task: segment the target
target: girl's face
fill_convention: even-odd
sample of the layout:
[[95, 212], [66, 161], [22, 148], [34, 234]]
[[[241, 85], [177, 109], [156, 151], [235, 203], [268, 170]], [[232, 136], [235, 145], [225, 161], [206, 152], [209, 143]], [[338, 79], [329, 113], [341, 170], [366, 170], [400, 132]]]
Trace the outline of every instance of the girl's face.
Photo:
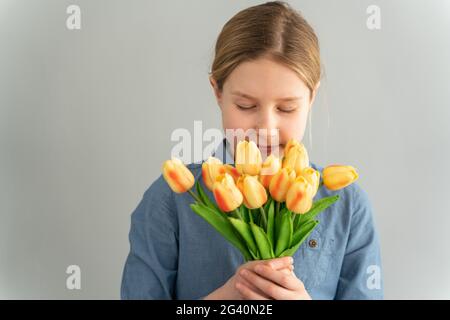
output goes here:
[[234, 69], [223, 85], [223, 90], [219, 91], [215, 80], [211, 76], [210, 79], [218, 104], [221, 110], [224, 130], [229, 129], [241, 129], [246, 130], [255, 129], [258, 140], [258, 145], [264, 157], [278, 149], [279, 155], [283, 154], [285, 144], [292, 138], [302, 141], [304, 134], [309, 110], [314, 100], [318, 85], [311, 96], [308, 88], [295, 72], [283, 65], [266, 58], [261, 58], [256, 60], [244, 62]]

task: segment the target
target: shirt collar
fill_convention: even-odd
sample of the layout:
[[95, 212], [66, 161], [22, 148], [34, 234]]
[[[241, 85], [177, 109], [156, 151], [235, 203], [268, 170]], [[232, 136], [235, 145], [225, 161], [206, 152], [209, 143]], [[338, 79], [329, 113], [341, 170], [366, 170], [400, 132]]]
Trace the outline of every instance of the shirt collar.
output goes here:
[[228, 142], [226, 138], [223, 138], [223, 139], [215, 150], [212, 156], [217, 158], [221, 160], [223, 162], [221, 163], [230, 164], [234, 164], [234, 158], [231, 150], [231, 146]]

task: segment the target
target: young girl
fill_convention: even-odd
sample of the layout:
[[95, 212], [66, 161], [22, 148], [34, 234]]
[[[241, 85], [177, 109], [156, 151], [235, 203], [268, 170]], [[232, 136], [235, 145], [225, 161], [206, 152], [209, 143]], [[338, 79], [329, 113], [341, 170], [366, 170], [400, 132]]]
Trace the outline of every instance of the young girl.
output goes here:
[[[121, 297], [125, 299], [378, 299], [383, 297], [379, 245], [372, 215], [372, 209], [367, 195], [356, 182], [338, 192], [320, 188], [316, 200], [338, 193], [341, 199], [317, 216], [320, 222], [293, 257], [289, 257], [244, 263], [242, 255], [210, 225], [190, 209], [191, 197], [187, 194], [174, 194], [161, 175], [147, 190], [131, 217], [130, 250], [123, 273]], [[300, 14], [285, 3], [276, 1], [251, 7], [240, 12], [225, 24], [217, 40], [210, 79], [222, 116], [224, 129], [258, 129], [277, 130], [278, 137], [260, 148], [266, 154], [277, 147], [281, 153], [289, 138], [302, 141], [309, 112], [319, 87], [321, 71], [318, 40], [313, 30]], [[214, 155], [227, 163], [233, 163], [234, 152], [225, 139]], [[201, 164], [189, 164], [196, 180], [201, 179]], [[323, 167], [310, 163], [314, 169], [321, 171]]]

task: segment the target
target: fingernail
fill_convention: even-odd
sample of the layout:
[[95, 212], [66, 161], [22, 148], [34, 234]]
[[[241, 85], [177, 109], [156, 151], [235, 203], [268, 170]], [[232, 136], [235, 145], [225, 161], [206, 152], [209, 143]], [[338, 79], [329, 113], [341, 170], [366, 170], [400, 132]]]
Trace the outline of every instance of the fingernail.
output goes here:
[[243, 276], [245, 276], [249, 273], [245, 270], [243, 270], [239, 273]]
[[259, 266], [259, 265], [255, 267], [255, 271], [257, 272], [261, 272], [262, 270], [262, 266]]

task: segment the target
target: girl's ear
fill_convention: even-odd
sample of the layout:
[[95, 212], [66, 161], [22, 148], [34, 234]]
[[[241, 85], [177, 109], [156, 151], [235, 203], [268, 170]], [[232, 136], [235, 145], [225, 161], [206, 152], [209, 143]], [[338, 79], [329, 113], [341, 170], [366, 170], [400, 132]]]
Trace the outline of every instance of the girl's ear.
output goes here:
[[214, 92], [214, 94], [219, 105], [220, 107], [221, 105], [221, 99], [222, 95], [221, 92], [218, 87], [216, 80], [211, 76], [209, 76], [209, 80]]

